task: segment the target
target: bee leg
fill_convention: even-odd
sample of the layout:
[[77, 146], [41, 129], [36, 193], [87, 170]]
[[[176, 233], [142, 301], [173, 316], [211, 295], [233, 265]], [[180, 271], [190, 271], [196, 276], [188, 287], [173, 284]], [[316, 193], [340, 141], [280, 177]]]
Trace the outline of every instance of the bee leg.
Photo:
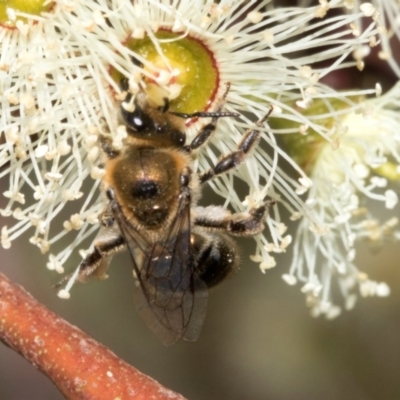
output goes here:
[[[244, 160], [246, 156], [258, 143], [260, 138], [261, 132], [257, 129], [249, 129], [244, 135], [241, 141], [238, 146], [238, 150], [234, 151], [231, 153], [222, 157], [219, 161], [216, 166], [203, 173], [199, 176], [201, 184], [207, 181], [240, 165]], [[262, 126], [262, 125], [272, 112], [273, 108], [271, 105], [269, 112], [261, 119], [256, 123], [257, 128]]]
[[[79, 266], [76, 281], [85, 282], [95, 279], [101, 280], [107, 278], [107, 270], [112, 257], [116, 253], [125, 249], [125, 241], [121, 235], [110, 235], [109, 231], [100, 230], [98, 237], [94, 240], [94, 249], [84, 258]], [[54, 286], [58, 289], [64, 286], [64, 284], [70, 280], [74, 274], [70, 274], [62, 279], [62, 280]]]
[[115, 220], [112, 208], [112, 204], [111, 201], [103, 212], [99, 214], [99, 221], [103, 227], [110, 228], [114, 225]]
[[204, 207], [196, 207], [195, 212], [195, 225], [224, 231], [235, 236], [253, 236], [261, 232], [264, 228], [264, 220], [268, 210], [268, 206], [272, 203], [269, 202], [259, 207], [252, 208], [248, 213], [237, 213], [233, 214], [229, 211], [221, 207], [216, 206]]
[[103, 151], [109, 159], [111, 159], [117, 157], [120, 153], [120, 152], [114, 149], [111, 142], [110, 138], [102, 135], [100, 135], [98, 139], [98, 142]]
[[84, 282], [92, 278], [103, 279], [107, 277], [106, 273], [111, 258], [115, 253], [125, 249], [125, 242], [121, 235], [116, 237], [108, 238], [102, 242], [101, 238], [95, 241], [93, 251], [84, 258], [79, 267], [78, 281]]
[[202, 128], [189, 145], [184, 146], [184, 150], [188, 152], [189, 153], [203, 145], [210, 137], [215, 130], [217, 126], [217, 122], [219, 117], [213, 117], [210, 123], [209, 123]]

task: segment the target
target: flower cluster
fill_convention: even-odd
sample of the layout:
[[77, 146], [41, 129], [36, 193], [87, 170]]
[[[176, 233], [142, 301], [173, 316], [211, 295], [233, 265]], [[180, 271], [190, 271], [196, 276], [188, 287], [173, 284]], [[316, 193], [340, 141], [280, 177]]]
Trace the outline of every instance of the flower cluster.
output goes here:
[[[362, 295], [387, 295], [389, 290], [386, 284], [373, 282], [354, 265], [354, 242], [365, 237], [377, 242], [388, 236], [396, 237], [394, 217], [382, 224], [372, 217], [364, 199], [372, 199], [391, 209], [397, 204], [396, 192], [387, 185], [399, 175], [398, 98], [395, 88], [383, 96], [379, 85], [371, 89], [339, 92], [323, 83], [336, 72], [352, 68], [363, 69], [365, 57], [386, 33], [379, 12], [371, 5], [338, 0], [320, 1], [317, 6], [284, 8], [276, 6], [272, 0], [229, 1], [121, 0], [62, 0], [45, 4], [39, 16], [28, 10], [17, 10], [10, 5], [0, 17], [0, 80], [1, 106], [0, 178], [10, 180], [3, 195], [10, 200], [1, 213], [7, 220], [2, 224], [1, 243], [5, 249], [26, 230], [32, 232], [30, 241], [49, 255], [48, 268], [61, 273], [70, 254], [99, 228], [98, 216], [104, 207], [100, 191], [101, 179], [105, 173], [102, 167], [98, 135], [108, 135], [117, 149], [123, 145], [126, 132], [119, 124], [116, 111], [128, 92], [134, 95], [143, 90], [153, 104], [160, 105], [167, 97], [173, 111], [190, 112], [213, 109], [230, 83], [224, 109], [241, 114], [237, 119], [221, 119], [210, 146], [198, 155], [194, 167], [202, 172], [215, 164], [219, 156], [235, 149], [244, 132], [265, 116], [272, 106], [271, 122], [259, 127], [262, 137], [260, 145], [238, 170], [215, 179], [209, 185], [233, 211], [245, 211], [270, 199], [275, 200], [266, 221], [267, 231], [255, 237], [256, 247], [251, 259], [259, 264], [263, 272], [277, 264], [273, 254], [284, 252], [294, 242], [293, 264], [282, 276], [289, 285], [301, 281], [314, 315], [325, 314], [331, 318], [341, 311], [334, 304], [330, 290], [333, 278], [337, 276], [347, 309], [355, 302], [354, 286], [358, 283]], [[300, 220], [295, 239], [287, 233], [287, 222], [282, 218], [289, 212], [290, 220]], [[187, 125], [188, 140], [208, 121], [203, 120]], [[235, 190], [239, 180], [247, 186], [247, 195], [242, 199]], [[67, 237], [71, 242], [57, 251], [57, 242]], [[120, 83], [125, 77], [129, 87], [123, 89]], [[378, 96], [373, 100], [365, 100], [367, 96]]]
[[340, 307], [333, 305], [331, 297], [331, 283], [334, 278], [338, 281], [340, 290], [346, 300], [345, 309], [352, 309], [357, 297], [354, 288], [358, 286], [360, 294], [364, 296], [388, 296], [389, 289], [386, 283], [373, 281], [364, 273], [359, 271], [354, 263], [356, 254], [355, 245], [357, 241], [366, 239], [378, 248], [387, 238], [398, 239], [400, 232], [396, 231], [399, 218], [393, 217], [382, 223], [373, 215], [372, 201], [380, 204], [388, 210], [394, 209], [398, 201], [397, 193], [390, 188], [389, 181], [398, 179], [400, 170], [399, 165], [400, 143], [398, 110], [399, 104], [399, 87], [395, 86], [392, 91], [377, 99], [365, 101], [362, 111], [348, 113], [341, 118], [342, 127], [332, 143], [320, 142], [309, 174], [314, 184], [309, 191], [306, 203], [314, 215], [324, 222], [323, 228], [317, 228], [304, 218], [300, 223], [295, 241], [294, 254], [289, 274], [284, 275], [284, 279], [290, 284], [295, 284], [298, 278], [305, 283], [301, 290], [306, 293], [308, 302], [314, 316], [323, 313], [332, 318], [340, 313]]

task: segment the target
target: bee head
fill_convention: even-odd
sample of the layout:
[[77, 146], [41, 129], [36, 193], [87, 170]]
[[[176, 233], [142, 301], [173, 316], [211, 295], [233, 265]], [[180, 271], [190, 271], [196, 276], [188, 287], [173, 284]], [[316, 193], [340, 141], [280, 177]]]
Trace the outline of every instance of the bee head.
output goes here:
[[180, 147], [184, 146], [186, 139], [186, 135], [171, 122], [171, 114], [162, 110], [148, 106], [149, 105], [142, 106], [139, 101], [135, 99], [133, 103], [134, 106], [132, 111], [128, 108], [125, 107], [126, 101], [121, 104], [120, 111], [121, 118], [127, 129], [128, 134], [137, 138], [156, 141], [160, 144], [165, 143], [166, 146]]

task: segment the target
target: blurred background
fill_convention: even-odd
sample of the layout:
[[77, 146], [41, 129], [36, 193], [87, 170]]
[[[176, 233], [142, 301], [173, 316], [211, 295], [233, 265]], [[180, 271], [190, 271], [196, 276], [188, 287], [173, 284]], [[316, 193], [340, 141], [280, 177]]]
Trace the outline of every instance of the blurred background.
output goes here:
[[[239, 240], [244, 255], [241, 268], [234, 276], [210, 292], [207, 317], [199, 341], [192, 343], [182, 342], [166, 349], [150, 332], [135, 311], [132, 300], [133, 282], [131, 265], [127, 254], [118, 255], [112, 263], [109, 280], [83, 285], [76, 285], [69, 300], [60, 300], [51, 285], [59, 280], [59, 275], [46, 269], [46, 259], [24, 236], [14, 242], [10, 250], [0, 250], [1, 272], [27, 289], [32, 295], [51, 309], [108, 347], [120, 357], [143, 372], [190, 399], [300, 400], [304, 399], [387, 400], [400, 398], [399, 372], [400, 368], [400, 285], [398, 261], [400, 257], [400, 247], [390, 243], [378, 253], [371, 253], [366, 244], [360, 244], [357, 265], [377, 280], [388, 282], [392, 290], [391, 297], [360, 299], [353, 311], [344, 313], [333, 321], [311, 318], [304, 304], [304, 297], [298, 286], [290, 287], [282, 281], [281, 275], [287, 271], [291, 253], [277, 256], [278, 266], [264, 274], [247, 257], [254, 248], [251, 239]], [[48, 379], [12, 350], [0, 343], [0, 400], [25, 400], [62, 399], [63, 397]], [[80, 262], [80, 257], [76, 255], [67, 262], [71, 269]]]

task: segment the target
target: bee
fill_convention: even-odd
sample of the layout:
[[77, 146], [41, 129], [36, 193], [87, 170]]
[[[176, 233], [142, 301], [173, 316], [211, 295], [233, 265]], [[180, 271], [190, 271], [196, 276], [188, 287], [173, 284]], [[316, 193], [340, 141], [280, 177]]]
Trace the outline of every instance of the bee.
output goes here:
[[[214, 178], [240, 165], [248, 154], [259, 142], [260, 132], [259, 128], [268, 115], [258, 122], [255, 128], [247, 131], [235, 151], [222, 157], [214, 167], [200, 173], [193, 172], [194, 153], [208, 142], [217, 126], [218, 119], [222, 117], [238, 117], [236, 113], [221, 111], [230, 85], [214, 112], [197, 112], [189, 114], [168, 111], [168, 103], [161, 109], [150, 105], [145, 94], [140, 92], [133, 99], [129, 93], [119, 109], [119, 121], [126, 126], [127, 135], [123, 148], [119, 150], [114, 149], [111, 140], [102, 135], [99, 142], [105, 156], [105, 174], [102, 184], [106, 200], [105, 208], [100, 217], [101, 228], [93, 243], [91, 252], [84, 258], [78, 269], [77, 280], [83, 282], [96, 278], [104, 278], [113, 254], [128, 249], [134, 268], [134, 275], [137, 279], [134, 297], [136, 309], [148, 326], [164, 345], [170, 345], [179, 340], [194, 341], [198, 338], [205, 318], [209, 288], [215, 286], [237, 269], [239, 261], [235, 243], [231, 236], [254, 236], [264, 229], [263, 221], [267, 212], [268, 204], [252, 209], [247, 213], [232, 213], [220, 206], [201, 207], [197, 205], [203, 185]], [[210, 122], [201, 129], [190, 143], [186, 143], [184, 121], [190, 118], [212, 118]], [[131, 101], [133, 108], [125, 107]]]

